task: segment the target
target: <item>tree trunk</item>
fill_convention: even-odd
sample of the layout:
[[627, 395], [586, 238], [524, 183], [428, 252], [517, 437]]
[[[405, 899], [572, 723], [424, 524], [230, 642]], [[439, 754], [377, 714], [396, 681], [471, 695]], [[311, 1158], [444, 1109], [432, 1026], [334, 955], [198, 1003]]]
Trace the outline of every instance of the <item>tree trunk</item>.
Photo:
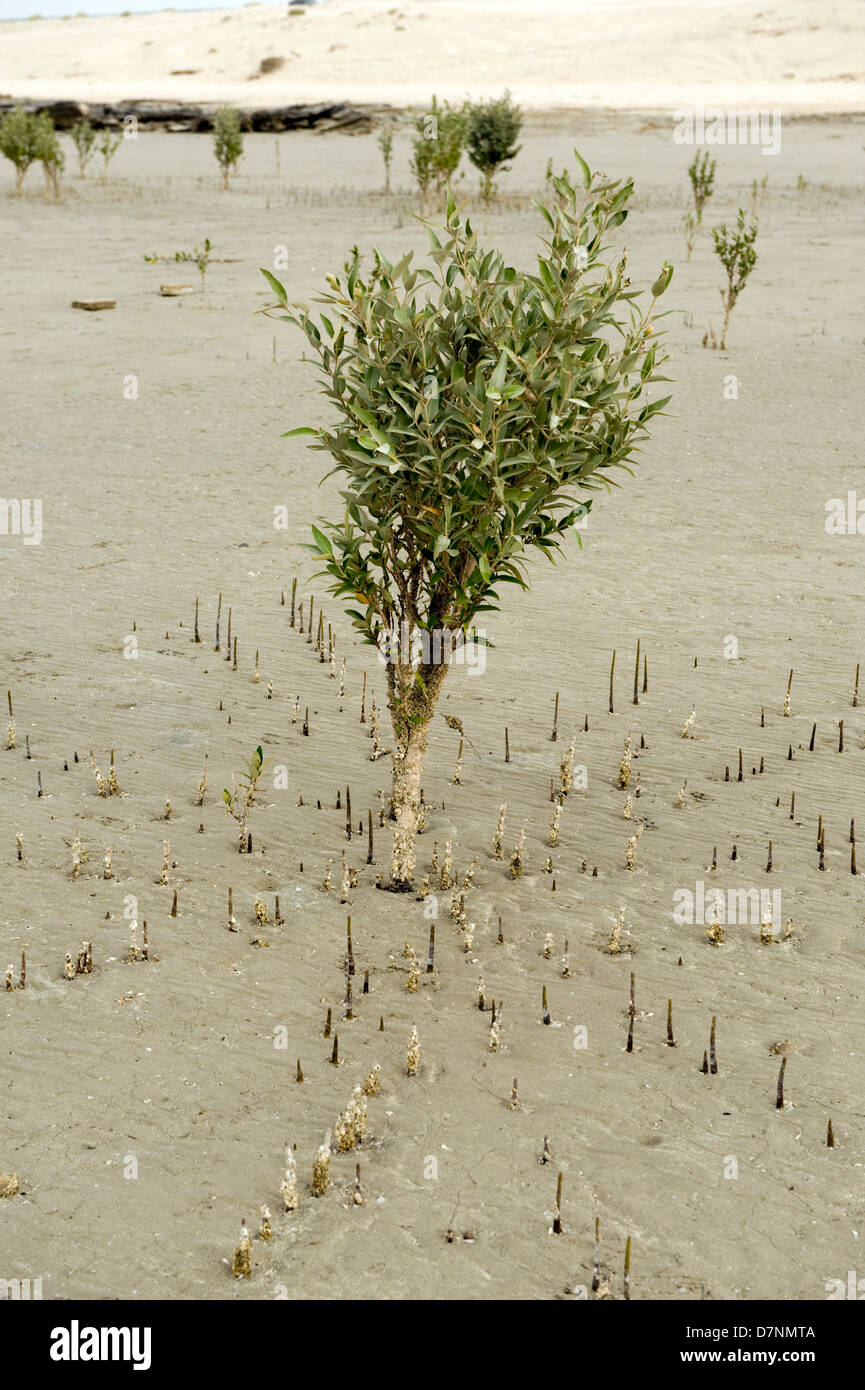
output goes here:
[[419, 815], [421, 780], [430, 727], [438, 698], [447, 670], [446, 664], [423, 665], [416, 669], [410, 663], [396, 661], [387, 665], [388, 701], [394, 732], [392, 803], [394, 824], [390, 887], [394, 891], [410, 891], [416, 862], [415, 845]]

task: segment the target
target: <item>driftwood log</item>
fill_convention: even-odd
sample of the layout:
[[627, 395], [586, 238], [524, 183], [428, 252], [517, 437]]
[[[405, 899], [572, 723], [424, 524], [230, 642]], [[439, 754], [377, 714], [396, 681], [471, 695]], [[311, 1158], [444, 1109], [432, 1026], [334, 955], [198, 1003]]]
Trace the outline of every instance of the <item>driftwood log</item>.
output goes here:
[[[0, 116], [18, 106], [31, 113], [48, 112], [58, 130], [67, 130], [78, 121], [86, 117], [94, 127], [121, 129], [133, 116], [140, 127], [176, 132], [205, 132], [213, 129], [213, 117], [218, 104], [200, 104], [139, 100], [117, 103], [58, 101], [33, 102], [2, 98], [0, 102]], [[388, 108], [360, 108], [336, 102], [249, 109], [241, 110], [242, 124], [246, 130], [273, 132], [306, 129], [321, 131], [341, 129], [364, 134], [374, 126], [377, 111]]]

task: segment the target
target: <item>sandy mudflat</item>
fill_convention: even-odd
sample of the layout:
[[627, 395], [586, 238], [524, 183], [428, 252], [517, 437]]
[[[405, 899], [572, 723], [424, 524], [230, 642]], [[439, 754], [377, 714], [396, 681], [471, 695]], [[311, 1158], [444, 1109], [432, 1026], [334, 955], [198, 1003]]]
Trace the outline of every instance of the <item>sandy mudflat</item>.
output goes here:
[[[402, 0], [331, 0], [306, 10], [253, 4], [237, 10], [0, 23], [0, 91], [41, 98], [226, 100], [243, 105], [272, 105], [334, 98], [370, 103], [418, 104], [433, 84], [439, 96], [460, 102], [466, 94], [497, 95], [506, 81], [519, 101], [538, 110], [557, 108], [663, 109], [697, 101], [767, 105], [800, 112], [847, 112], [865, 110], [865, 12], [859, 0], [834, 0], [816, 7], [811, 0]], [[284, 59], [276, 70], [259, 73], [264, 59]]]
[[[420, 903], [375, 891], [390, 837], [377, 827], [374, 865], [360, 836], [347, 843], [335, 796], [349, 784], [356, 823], [388, 782], [359, 718], [362, 672], [381, 705], [382, 670], [311, 576], [307, 523], [340, 505], [322, 458], [279, 432], [322, 416], [313, 373], [292, 330], [254, 315], [267, 298], [259, 270], [285, 245], [289, 295], [310, 298], [350, 244], [424, 248], [407, 185], [407, 137], [397, 135], [394, 197], [384, 198], [375, 137], [253, 136], [232, 192], [220, 193], [207, 137], [146, 135], [120, 149], [108, 183], [70, 177], [62, 205], [47, 204], [35, 172], [17, 201], [4, 169], [3, 496], [43, 499], [42, 545], [0, 537], [2, 688], [13, 689], [18, 748], [0, 752], [3, 815], [0, 967], [27, 951], [27, 990], [3, 995], [1, 1170], [19, 1173], [24, 1195], [0, 1203], [2, 1277], [44, 1277], [44, 1297], [550, 1299], [591, 1280], [593, 1218], [600, 1216], [603, 1265], [619, 1298], [624, 1241], [633, 1236], [633, 1298], [821, 1299], [826, 1281], [863, 1265], [863, 879], [849, 874], [849, 819], [865, 828], [865, 706], [851, 708], [855, 666], [864, 659], [861, 537], [827, 535], [825, 502], [863, 485], [856, 421], [862, 381], [862, 124], [827, 121], [787, 123], [780, 157], [721, 148], [710, 226], [758, 194], [759, 264], [735, 311], [727, 354], [700, 347], [705, 329], [719, 326], [718, 267], [705, 234], [685, 264], [681, 230], [688, 156], [663, 125], [561, 116], [532, 120], [501, 204], [477, 222], [520, 265], [531, 260], [539, 218], [530, 205], [550, 154], [561, 167], [575, 141], [594, 167], [637, 176], [638, 199], [621, 235], [638, 285], [672, 258], [674, 413], [658, 422], [637, 477], [597, 506], [562, 567], [535, 566], [535, 588], [486, 625], [496, 645], [483, 674], [450, 673], [443, 710], [462, 718], [468, 738], [460, 786], [451, 785], [457, 738], [439, 717], [423, 785], [430, 813], [419, 862], [451, 837], [460, 874], [477, 857], [469, 954], [440, 892], [436, 973], [406, 992], [405, 940], [425, 958], [428, 926]], [[728, 889], [779, 888], [793, 939], [761, 947], [757, 923], [730, 926], [722, 947], [673, 918], [674, 893], [701, 881]], [[333, 1157], [333, 1189], [319, 1202], [308, 1195], [312, 1156], [352, 1091], [376, 1062], [383, 1074], [360, 1159], [366, 1205], [351, 1206], [355, 1155]], [[288, 777], [253, 814], [254, 855], [239, 857], [220, 792], [258, 743]], [[346, 667], [346, 700], [279, 603], [294, 577], [321, 601]], [[161, 281], [197, 279], [183, 267], [146, 265], [141, 255], [190, 247], [209, 235], [216, 249], [205, 298], [161, 299]], [[558, 849], [547, 848], [550, 781], [572, 732], [589, 785], [567, 800]], [[627, 732], [645, 738], [633, 815], [646, 822], [633, 873], [624, 867], [631, 822], [614, 781]], [[223, 1262], [262, 1202], [271, 1205], [277, 1239], [255, 1245], [253, 1279], [234, 1284]], [[501, 802], [507, 801], [506, 851], [527, 826], [527, 877], [515, 884], [490, 850]], [[368, 968], [372, 989], [342, 1021], [345, 912], [351, 911], [358, 982]], [[319, 885], [344, 848], [360, 879], [347, 908]], [[301, 1205], [283, 1217], [278, 1196], [284, 1142], [296, 1143]], [[126, 907], [146, 919], [157, 963], [128, 965]], [[238, 671], [212, 650], [218, 593], [239, 638]], [[487, 1051], [488, 1018], [475, 1007], [478, 975], [503, 1007], [502, 1050]], [[629, 698], [637, 637], [648, 657], [649, 690], [636, 709]], [[94, 973], [66, 982], [63, 956], [93, 941]], [[89, 757], [106, 773], [113, 748], [122, 796], [100, 799]], [[252, 904], [279, 896], [285, 925], [257, 928]], [[717, 1016], [718, 1076], [699, 1071], [712, 1017]], [[342, 1065], [334, 1069], [322, 1026], [329, 1006], [338, 1022]], [[785, 1111], [774, 1108], [780, 1042], [789, 1044]], [[564, 1172], [564, 1235], [550, 1235], [557, 1171]], [[403, 1074], [412, 1023], [423, 1045], [419, 1077]], [[620, 906], [631, 954], [604, 952]], [[635, 1051], [625, 1053], [630, 972], [636, 973]], [[81, 314], [71, 299], [117, 298], [114, 312]], [[78, 879], [70, 876], [75, 835], [90, 852]], [[203, 809], [192, 803], [206, 755], [210, 789]], [[827, 824], [825, 873], [815, 852], [818, 813]], [[310, 711], [310, 738], [291, 719], [296, 696]], [[617, 651], [615, 714], [606, 709], [612, 649]], [[168, 887], [158, 885], [164, 839], [174, 862]], [[550, 742], [554, 692], [560, 692], [559, 742]], [[202, 645], [191, 641], [195, 597], [200, 597]], [[240, 930], [226, 931], [229, 884]], [[677, 1048], [664, 1045], [670, 997]], [[111, 847], [114, 878], [100, 877], [104, 848]], [[553, 1023], [540, 1022], [545, 984]], [[679, 737], [693, 704], [693, 739]], [[516, 1076], [521, 1107], [505, 1105]], [[791, 718], [782, 708], [792, 666]], [[558, 963], [567, 938], [571, 978]], [[284, 503], [289, 530], [271, 524]]]

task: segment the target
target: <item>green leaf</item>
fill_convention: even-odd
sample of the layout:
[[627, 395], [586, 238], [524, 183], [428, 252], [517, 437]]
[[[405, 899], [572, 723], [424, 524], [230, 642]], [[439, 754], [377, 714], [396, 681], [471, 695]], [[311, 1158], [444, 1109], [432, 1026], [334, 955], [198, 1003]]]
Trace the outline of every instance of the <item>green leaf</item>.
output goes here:
[[286, 308], [288, 302], [287, 298], [287, 294], [284, 287], [278, 279], [270, 272], [264, 268], [260, 268], [262, 274], [268, 282], [277, 297], [279, 304]]
[[319, 430], [309, 427], [297, 427], [281, 434], [281, 438], [289, 438], [303, 436], [315, 436], [319, 434]]
[[575, 148], [573, 152], [580, 173], [584, 189], [588, 190], [591, 186], [592, 178], [591, 172], [588, 165], [581, 157]]
[[315, 541], [317, 547], [320, 552], [333, 558], [333, 548], [329, 539], [316, 527], [312, 524], [311, 528]]

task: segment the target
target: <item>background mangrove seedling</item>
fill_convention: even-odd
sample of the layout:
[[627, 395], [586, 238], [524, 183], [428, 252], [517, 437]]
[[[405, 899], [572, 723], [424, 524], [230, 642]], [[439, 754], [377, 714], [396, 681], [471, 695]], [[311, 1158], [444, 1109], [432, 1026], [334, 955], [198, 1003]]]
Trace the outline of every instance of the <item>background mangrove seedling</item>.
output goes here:
[[690, 260], [696, 236], [702, 223], [703, 208], [713, 193], [716, 160], [710, 157], [707, 150], [701, 154], [697, 153], [688, 171], [693, 196], [694, 210], [686, 216], [686, 231], [687, 259]]
[[[177, 251], [171, 256], [156, 254], [146, 254], [142, 257], [147, 263], [154, 264], [158, 261], [167, 262], [172, 261], [176, 263], [193, 262], [196, 266], [200, 275], [200, 287], [203, 298], [206, 287], [206, 275], [212, 251], [210, 239], [206, 238], [201, 248], [195, 247], [190, 251]], [[227, 661], [231, 659], [231, 609], [229, 609], [228, 636], [228, 650], [226, 656]]]
[[724, 312], [724, 317], [720, 345], [722, 351], [726, 349], [726, 340], [732, 310], [754, 267], [757, 258], [754, 246], [758, 229], [757, 223], [753, 222], [746, 228], [744, 211], [739, 208], [736, 228], [730, 232], [724, 223], [713, 231], [714, 249], [727, 275], [727, 289], [720, 291]]
[[418, 115], [415, 120], [416, 135], [413, 140], [410, 168], [423, 198], [432, 184], [436, 195], [440, 197], [445, 185], [449, 185], [460, 163], [466, 140], [466, 108], [452, 108], [447, 101], [440, 104], [434, 94], [429, 110]]
[[48, 190], [58, 202], [61, 192], [60, 182], [62, 173], [65, 167], [65, 156], [59, 142], [51, 116], [46, 110], [33, 117], [34, 124], [35, 156], [42, 164]]
[[[475, 104], [469, 102], [466, 112], [466, 142], [468, 158], [481, 174], [481, 195], [486, 202], [496, 193], [495, 176], [507, 170], [509, 162], [515, 159], [521, 147], [515, 144], [522, 126], [522, 112], [511, 100], [510, 93], [506, 91], [502, 97]], [[561, 206], [566, 207], [568, 192], [567, 175], [563, 174], [560, 180], [553, 176], [550, 181], [553, 188], [562, 200]]]
[[34, 116], [26, 112], [19, 106], [5, 114], [0, 122], [0, 153], [14, 165], [16, 193], [20, 196], [24, 178], [29, 168], [37, 159], [38, 136]]
[[76, 150], [79, 166], [79, 174], [82, 179], [86, 177], [86, 168], [95, 151], [96, 131], [88, 120], [83, 119], [72, 124], [69, 132]]
[[229, 178], [236, 170], [243, 153], [243, 141], [240, 112], [226, 104], [218, 108], [214, 115], [213, 130], [214, 155], [221, 171], [223, 182], [223, 189], [227, 190], [229, 186]]
[[107, 126], [100, 133], [97, 147], [102, 157], [102, 178], [108, 178], [108, 167], [120, 147], [120, 136], [111, 134]]
[[232, 791], [224, 788], [223, 797], [227, 812], [237, 821], [239, 833], [238, 852], [243, 853], [247, 852], [247, 822], [252, 808], [254, 804], [260, 778], [268, 760], [264, 760], [261, 746], [257, 746], [244, 772], [237, 774], [242, 782], [240, 788], [234, 780]]
[[291, 313], [284, 287], [264, 270], [279, 303], [269, 310], [301, 329], [323, 369], [337, 425], [288, 432], [310, 434], [346, 477], [344, 515], [312, 531], [334, 594], [361, 604], [347, 610], [357, 632], [386, 655], [387, 697], [394, 730], [393, 769], [394, 842], [390, 888], [408, 892], [413, 877], [420, 782], [431, 723], [454, 648], [461, 646], [477, 614], [498, 606], [498, 584], [526, 586], [527, 553], [537, 548], [552, 558], [590, 503], [584, 496], [603, 485], [604, 470], [626, 467], [669, 398], [647, 399], [664, 357], [652, 324], [657, 299], [668, 287], [673, 269], [665, 263], [645, 311], [636, 310], [624, 256], [611, 268], [602, 259], [607, 235], [624, 221], [633, 188], [596, 177], [578, 156], [581, 190], [559, 179], [564, 206], [540, 210], [549, 230], [535, 276], [508, 266], [497, 250], [482, 252], [476, 234], [448, 196], [444, 242], [430, 229], [431, 254], [437, 273], [412, 267], [410, 252], [393, 265], [378, 252], [366, 278], [356, 251], [345, 265], [345, 281], [331, 274], [320, 328], [304, 306]]
[[385, 194], [390, 194], [390, 174], [393, 151], [393, 125], [387, 121], [382, 127], [377, 138], [377, 144], [382, 156], [385, 172], [385, 181], [384, 190]]
[[501, 1001], [497, 1009], [495, 1000], [493, 1000], [490, 1026], [488, 1038], [488, 1050], [491, 1052], [497, 1052], [501, 1045]]

